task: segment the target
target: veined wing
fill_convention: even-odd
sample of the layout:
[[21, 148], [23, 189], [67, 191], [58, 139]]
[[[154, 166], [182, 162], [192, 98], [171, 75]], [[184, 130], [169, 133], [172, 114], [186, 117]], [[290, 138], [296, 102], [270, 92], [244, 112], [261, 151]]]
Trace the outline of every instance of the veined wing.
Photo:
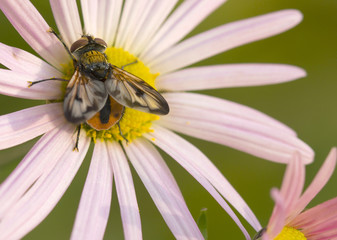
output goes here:
[[125, 106], [141, 111], [160, 115], [164, 115], [168, 114], [169, 110], [168, 104], [161, 94], [143, 80], [133, 75], [122, 69], [112, 66], [112, 71], [105, 83], [106, 88], [109, 95], [113, 98], [119, 103]]
[[104, 83], [101, 81], [90, 78], [80, 73], [77, 68], [75, 72], [70, 80], [67, 86], [66, 93], [64, 100], [64, 111], [66, 119], [71, 122], [77, 124], [84, 122], [92, 117], [99, 111], [103, 108], [108, 96]]

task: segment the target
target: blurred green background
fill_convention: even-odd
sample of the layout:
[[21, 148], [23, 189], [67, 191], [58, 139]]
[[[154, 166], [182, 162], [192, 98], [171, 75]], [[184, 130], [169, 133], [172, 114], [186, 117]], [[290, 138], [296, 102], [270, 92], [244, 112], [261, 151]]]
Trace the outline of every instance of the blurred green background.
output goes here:
[[[293, 82], [270, 86], [215, 90], [202, 92], [241, 103], [257, 109], [285, 123], [297, 131], [299, 137], [310, 145], [316, 152], [315, 162], [307, 167], [306, 186], [310, 183], [331, 148], [337, 145], [337, 26], [337, 0], [234, 0], [230, 0], [211, 15], [188, 36], [190, 36], [219, 25], [273, 11], [289, 8], [299, 9], [304, 15], [304, 20], [299, 26], [283, 34], [237, 48], [211, 58], [197, 65], [205, 65], [227, 63], [281, 63], [297, 65], [307, 70], [308, 76]], [[253, 210], [263, 226], [267, 224], [273, 205], [270, 195], [270, 188], [280, 186], [285, 166], [259, 159], [226, 147], [192, 138], [185, 137], [204, 152], [208, 156], [243, 197]], [[202, 208], [207, 208], [209, 239], [245, 239], [233, 222], [205, 190], [183, 169], [173, 160], [163, 154], [181, 189], [192, 215], [197, 218]], [[46, 219], [23, 239], [69, 239], [81, 193], [90, 161], [90, 153], [69, 189], [56, 207]], [[136, 190], [142, 221], [144, 239], [174, 239], [138, 177], [133, 170]], [[0, 182], [6, 178], [36, 141], [36, 140], [0, 152]], [[33, 52], [4, 16], [0, 12], [0, 42], [17, 47]], [[114, 191], [110, 216], [104, 239], [123, 239], [123, 235], [116, 193]], [[38, 101], [30, 101], [0, 96], [1, 105], [0, 115], [42, 103]], [[337, 173], [335, 173], [326, 186], [309, 206], [313, 206], [337, 195]], [[34, 0], [33, 3], [52, 27], [56, 28], [48, 0], [40, 1]], [[244, 224], [253, 237], [253, 229], [243, 220]]]

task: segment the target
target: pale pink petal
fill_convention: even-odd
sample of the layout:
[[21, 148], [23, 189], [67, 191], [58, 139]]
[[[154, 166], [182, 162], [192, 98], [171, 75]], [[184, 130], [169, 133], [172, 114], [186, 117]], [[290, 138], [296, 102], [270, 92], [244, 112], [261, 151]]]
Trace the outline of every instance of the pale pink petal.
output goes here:
[[178, 186], [175, 181], [174, 178], [158, 152], [150, 143], [141, 139], [137, 139], [128, 145], [124, 145], [124, 148], [131, 162], [148, 191], [168, 226], [172, 232], [176, 239], [203, 239], [203, 238], [185, 203]]
[[294, 80], [306, 76], [306, 72], [301, 68], [289, 65], [277, 64], [226, 64], [224, 65], [205, 66], [185, 69], [172, 73], [161, 75], [156, 79], [156, 86], [158, 90], [167, 91], [182, 91], [199, 90], [221, 88], [236, 87], [255, 86], [280, 83]]
[[0, 94], [21, 98], [43, 100], [51, 100], [60, 99], [62, 95], [61, 85], [61, 81], [49, 81], [43, 82], [36, 84], [29, 88], [29, 81], [33, 82], [39, 80], [38, 76], [30, 75], [23, 73], [14, 72], [10, 70], [0, 69]]
[[327, 223], [323, 223], [323, 225], [316, 225], [318, 226], [311, 228], [313, 229], [306, 229], [302, 230], [302, 231], [309, 240], [336, 240], [337, 236], [337, 219], [334, 219]]
[[133, 53], [131, 49], [132, 45], [131, 41], [132, 42], [135, 38], [138, 32], [142, 31], [141, 27], [146, 20], [148, 14], [152, 14], [151, 9], [155, 3], [155, 0], [139, 1], [134, 1], [130, 0], [126, 2], [121, 21], [121, 23], [116, 40], [116, 47], [121, 47], [127, 51]]
[[104, 234], [108, 219], [110, 210], [111, 198], [112, 190], [113, 174], [107, 151], [106, 146], [103, 142], [97, 140], [94, 150], [89, 170], [82, 194], [79, 206], [77, 212], [76, 218], [71, 236], [71, 239], [83, 239], [81, 240], [90, 239], [103, 239]]
[[163, 95], [170, 103], [172, 105], [176, 108], [180, 105], [186, 105], [186, 107], [192, 108], [209, 109], [221, 113], [231, 115], [234, 117], [258, 122], [259, 123], [273, 128], [278, 129], [283, 132], [290, 135], [296, 136], [296, 132], [289, 127], [275, 119], [261, 112], [247, 106], [226, 100], [214, 97], [201, 94], [193, 93], [163, 93]]
[[[285, 198], [288, 197], [288, 193], [289, 193], [292, 186], [292, 182], [294, 178], [294, 175], [296, 175], [297, 166], [299, 162], [298, 156], [294, 154], [293, 158], [295, 158], [287, 164], [287, 167], [283, 177], [282, 183], [279, 193], [280, 191], [281, 196]], [[286, 204], [286, 201], [285, 202]]]
[[159, 124], [176, 131], [199, 138], [218, 143], [276, 162], [286, 163], [291, 160], [294, 151], [299, 151], [303, 156], [303, 160], [306, 164], [312, 162], [313, 158], [313, 152], [311, 148], [295, 136], [293, 132], [283, 125], [259, 112], [258, 111], [219, 99], [203, 95], [190, 93], [165, 93], [163, 95], [170, 105], [170, 114], [160, 118]]
[[97, 8], [98, 10], [98, 1], [96, 0], [81, 0], [82, 16], [83, 16], [84, 26], [84, 30], [83, 30], [85, 34], [93, 35], [95, 37], [99, 37], [97, 33], [98, 13]]
[[142, 233], [140, 215], [134, 186], [129, 166], [123, 150], [118, 143], [114, 142], [108, 142], [107, 145], [108, 152], [110, 159], [115, 178], [116, 189], [120, 208], [123, 225], [124, 233], [124, 239], [131, 240], [142, 239]]
[[[90, 140], [83, 130], [79, 140], [79, 152], [73, 150], [74, 145], [68, 143], [68, 148], [64, 151], [52, 170], [43, 173], [34, 184], [16, 203], [6, 214], [2, 219], [0, 226], [0, 239], [20, 239], [39, 224], [52, 210], [58, 202], [70, 184], [78, 170], [86, 154], [89, 147]], [[53, 158], [53, 154], [45, 156], [45, 160]], [[75, 133], [73, 137], [77, 138]], [[53, 147], [58, 148], [58, 145]]]
[[269, 234], [265, 234], [261, 236], [263, 237], [260, 239], [265, 240], [274, 240], [267, 235]]
[[1, 133], [0, 138], [0, 149], [8, 148], [22, 143], [32, 139], [42, 134], [58, 127], [66, 123], [66, 119], [64, 117], [63, 109], [61, 103], [50, 103], [52, 104], [47, 104], [30, 108], [16, 112], [1, 116], [0, 117], [0, 129]]
[[172, 14], [153, 37], [141, 54], [140, 59], [147, 64], [152, 61], [155, 57], [163, 52], [163, 51], [168, 49], [182, 39], [201, 22], [211, 13], [226, 1], [224, 0], [214, 0], [210, 1], [198, 0], [192, 1], [184, 1]]
[[94, 37], [98, 37], [103, 39], [107, 42], [108, 46], [112, 45], [115, 38], [116, 32], [118, 25], [122, 7], [122, 1], [120, 0], [110, 1], [112, 0], [81, 0], [82, 9], [85, 29], [85, 33], [93, 35]]
[[221, 26], [192, 37], [169, 49], [150, 61], [146, 61], [148, 67], [150, 67], [152, 72], [159, 72], [162, 74], [174, 71], [220, 53], [238, 46], [275, 35], [285, 31], [297, 25], [302, 20], [302, 14], [296, 10], [283, 10], [281, 11], [275, 12], [252, 18], [239, 21]]
[[137, 30], [136, 31], [139, 22], [141, 25], [145, 18], [148, 10], [150, 10], [149, 6], [153, 5], [154, 0], [141, 1], [135, 0], [129, 0], [124, 3], [123, 11], [118, 29], [117, 35], [116, 38], [115, 47], [120, 48], [121, 46], [124, 50], [129, 51], [129, 49], [125, 46], [127, 39], [132, 37], [132, 36]]
[[146, 134], [146, 137], [172, 157], [190, 173], [207, 189], [238, 225], [248, 240], [249, 239], [249, 235], [241, 224], [239, 220], [226, 203], [222, 201], [222, 197], [218, 196], [217, 191], [224, 196], [229, 203], [233, 205], [240, 214], [257, 230], [261, 228], [261, 226], [251, 210], [241, 197], [206, 156], [191, 144], [177, 135], [170, 131], [155, 125], [152, 126], [154, 131], [152, 133]]
[[127, 39], [126, 46], [133, 55], [139, 55], [141, 52], [149, 43], [158, 29], [171, 11], [177, 2], [177, 0], [170, 0], [168, 1], [154, 1], [154, 3], [149, 10], [147, 16], [145, 16], [145, 19], [142, 24], [137, 23], [137, 32], [133, 35], [133, 39], [129, 38]]
[[275, 202], [275, 206], [273, 210], [273, 212], [268, 224], [267, 229], [267, 234], [265, 235], [268, 235], [270, 239], [274, 239], [282, 230], [285, 225], [286, 215], [286, 208], [285, 204], [284, 199], [280, 193], [277, 189], [272, 189], [271, 191], [271, 195], [273, 199]]
[[[303, 229], [304, 232], [310, 235], [311, 233], [327, 227], [328, 226], [337, 221], [337, 198], [334, 198], [305, 211], [299, 215], [291, 222], [288, 224], [294, 227], [299, 229]], [[336, 235], [337, 233], [337, 229], [336, 224], [334, 228]]]
[[60, 65], [70, 61], [70, 57], [68, 55], [61, 42], [52, 34], [48, 32], [49, 28], [50, 28], [43, 18], [30, 1], [26, 0], [17, 1], [9, 0], [2, 0], [0, 7], [3, 12], [15, 28], [24, 39], [36, 52], [48, 62], [62, 71], [62, 66]]
[[322, 166], [319, 171], [316, 175], [314, 179], [297, 202], [292, 212], [293, 216], [295, 216], [299, 214], [308, 204], [320, 191], [323, 188], [330, 178], [335, 168], [336, 164], [336, 148], [332, 148], [330, 152]]
[[6, 67], [16, 72], [35, 76], [40, 79], [44, 79], [52, 77], [62, 77], [62, 73], [44, 61], [37, 57], [32, 54], [18, 48], [16, 48], [0, 43], [0, 63]]
[[337, 220], [335, 220], [335, 221], [325, 228], [319, 230], [315, 232], [309, 234], [304, 232], [305, 236], [308, 236], [307, 239], [312, 240], [336, 240], [337, 238], [336, 228], [337, 226]]
[[289, 220], [288, 218], [291, 214], [292, 208], [296, 203], [300, 197], [303, 189], [303, 187], [305, 180], [305, 166], [302, 162], [301, 155], [300, 157], [299, 153], [294, 153], [292, 161], [289, 162], [283, 179], [282, 186], [280, 192], [283, 198], [284, 198], [284, 202], [287, 219], [287, 224]]
[[[63, 128], [54, 129], [45, 134], [34, 146], [9, 176], [0, 186], [0, 219], [4, 216], [5, 212], [11, 209], [13, 206], [20, 198], [34, 183], [42, 174], [51, 170], [62, 156], [63, 152], [67, 150], [72, 143], [72, 138], [71, 137], [75, 129], [75, 127], [69, 124], [65, 124]], [[48, 158], [48, 156], [53, 156], [52, 158]]]
[[337, 235], [337, 219], [335, 218], [336, 219], [331, 219], [331, 220], [327, 222], [322, 222], [324, 223], [314, 226], [311, 227], [313, 228], [307, 228], [301, 229], [301, 232], [310, 240], [331, 240], [336, 239]]
[[63, 40], [70, 49], [72, 43], [79, 39], [82, 35], [82, 28], [76, 0], [50, 0], [50, 4], [53, 12], [54, 18], [58, 28]]

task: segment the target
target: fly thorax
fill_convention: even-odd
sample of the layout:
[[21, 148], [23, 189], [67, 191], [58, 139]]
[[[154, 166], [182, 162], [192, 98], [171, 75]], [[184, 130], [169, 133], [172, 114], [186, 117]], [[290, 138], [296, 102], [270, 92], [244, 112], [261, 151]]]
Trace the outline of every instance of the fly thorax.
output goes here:
[[109, 70], [109, 64], [104, 54], [98, 51], [92, 50], [82, 54], [79, 60], [79, 63], [82, 70], [83, 71], [88, 74], [88, 75], [101, 80], [105, 80]]

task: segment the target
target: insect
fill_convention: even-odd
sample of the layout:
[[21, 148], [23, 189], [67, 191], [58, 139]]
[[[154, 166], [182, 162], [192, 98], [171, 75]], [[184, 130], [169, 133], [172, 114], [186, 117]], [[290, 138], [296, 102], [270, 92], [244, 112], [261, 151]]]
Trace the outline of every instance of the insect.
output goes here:
[[69, 81], [61, 78], [53, 78], [30, 82], [30, 86], [37, 83], [50, 80], [55, 80], [68, 81], [63, 106], [65, 118], [70, 122], [75, 124], [79, 124], [76, 145], [74, 150], [78, 150], [78, 141], [81, 124], [85, 122], [93, 128], [97, 130], [106, 130], [117, 124], [119, 128], [121, 136], [127, 141], [120, 129], [119, 122], [122, 118], [126, 106], [140, 111], [161, 115], [165, 115], [169, 113], [169, 108], [168, 104], [161, 94], [143, 80], [136, 76], [124, 70], [125, 66], [135, 63], [135, 62], [126, 65], [121, 68], [116, 67], [108, 62], [106, 54], [104, 52], [107, 46], [104, 40], [87, 35], [83, 35], [79, 40], [75, 41], [69, 49], [56, 32], [51, 29], [49, 31], [55, 35], [62, 43], [71, 57], [73, 61], [75, 72]]

